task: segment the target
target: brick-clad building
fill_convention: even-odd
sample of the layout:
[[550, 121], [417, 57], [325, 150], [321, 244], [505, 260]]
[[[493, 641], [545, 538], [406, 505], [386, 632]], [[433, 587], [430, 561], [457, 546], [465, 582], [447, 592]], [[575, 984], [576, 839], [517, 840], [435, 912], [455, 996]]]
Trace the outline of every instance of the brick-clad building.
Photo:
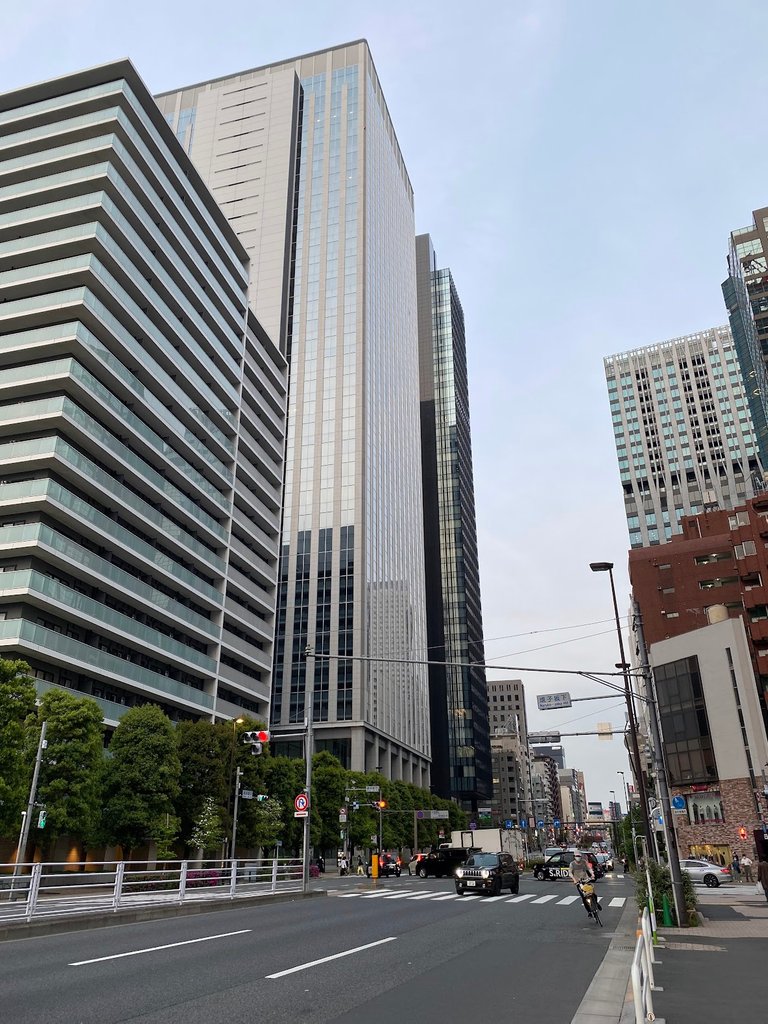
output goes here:
[[660, 547], [633, 550], [628, 558], [634, 596], [639, 606], [655, 679], [673, 796], [682, 797], [683, 806], [674, 813], [681, 853], [727, 862], [733, 853], [754, 855], [756, 847], [764, 849], [763, 828], [768, 818], [764, 788], [768, 779], [767, 705], [768, 669], [768, 495], [729, 511], [716, 510], [683, 519], [683, 535]]

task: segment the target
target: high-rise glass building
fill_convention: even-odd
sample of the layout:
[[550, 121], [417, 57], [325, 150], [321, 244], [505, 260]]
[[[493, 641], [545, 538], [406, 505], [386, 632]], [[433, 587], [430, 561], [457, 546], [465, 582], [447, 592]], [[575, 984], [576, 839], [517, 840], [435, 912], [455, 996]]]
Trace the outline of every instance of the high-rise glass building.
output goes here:
[[745, 386], [729, 327], [718, 327], [606, 358], [604, 364], [631, 548], [663, 543], [681, 531], [681, 517], [715, 507], [733, 508], [763, 488], [763, 472]]
[[0, 95], [0, 654], [27, 659], [41, 689], [64, 686], [97, 699], [110, 723], [136, 703], [155, 702], [175, 720], [269, 713], [287, 381], [287, 363], [248, 308], [248, 254], [164, 120], [131, 63], [122, 61]]
[[728, 259], [728, 276], [722, 287], [732, 332], [754, 425], [757, 445], [762, 465], [768, 468], [768, 207], [754, 211], [752, 225], [731, 232]]
[[[422, 785], [428, 783], [430, 755], [428, 688], [425, 660], [426, 644], [413, 192], [367, 43], [359, 41], [167, 93], [157, 98], [164, 115], [216, 197], [249, 254], [257, 314], [290, 358], [289, 414], [279, 604], [271, 722], [274, 731], [292, 731], [312, 713], [316, 749], [327, 749], [355, 770], [373, 770]], [[307, 678], [306, 647], [316, 654], [312, 678]]]
[[456, 800], [473, 811], [491, 796], [491, 768], [475, 511], [464, 313], [449, 269], [439, 269], [429, 234], [416, 237], [416, 257], [421, 403], [421, 424], [428, 643], [431, 663], [429, 667], [433, 791]]

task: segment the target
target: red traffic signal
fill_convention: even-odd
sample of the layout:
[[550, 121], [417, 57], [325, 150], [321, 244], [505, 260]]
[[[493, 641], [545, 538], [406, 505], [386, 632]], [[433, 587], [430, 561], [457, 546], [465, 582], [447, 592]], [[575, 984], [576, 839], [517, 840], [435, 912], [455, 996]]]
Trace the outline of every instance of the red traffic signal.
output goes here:
[[264, 743], [269, 742], [270, 736], [269, 731], [265, 730], [258, 730], [255, 734], [257, 741]]
[[747, 829], [743, 826], [739, 828], [739, 838], [743, 841], [747, 840]]

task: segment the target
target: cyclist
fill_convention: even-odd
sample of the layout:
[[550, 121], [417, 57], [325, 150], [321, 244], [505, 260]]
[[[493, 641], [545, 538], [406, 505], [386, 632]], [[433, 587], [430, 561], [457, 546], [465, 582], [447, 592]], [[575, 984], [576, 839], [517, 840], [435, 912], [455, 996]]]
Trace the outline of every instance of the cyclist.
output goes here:
[[[595, 881], [595, 874], [588, 860], [577, 850], [569, 867], [569, 874], [574, 884], [578, 887], [585, 881]], [[593, 915], [588, 902], [579, 889], [584, 906], [587, 911], [590, 919]], [[602, 907], [598, 900], [597, 905], [597, 909], [602, 911]]]

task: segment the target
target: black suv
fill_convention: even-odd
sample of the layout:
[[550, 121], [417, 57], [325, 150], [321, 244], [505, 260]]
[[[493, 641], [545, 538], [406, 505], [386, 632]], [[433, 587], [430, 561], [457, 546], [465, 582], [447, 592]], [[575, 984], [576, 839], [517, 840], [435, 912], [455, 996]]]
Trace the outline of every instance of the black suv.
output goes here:
[[496, 853], [476, 852], [471, 855], [463, 866], [459, 867], [456, 872], [456, 891], [460, 896], [470, 892], [478, 892], [498, 896], [504, 888], [509, 888], [513, 894], [519, 893], [519, 870], [515, 858], [506, 853]]
[[420, 878], [432, 876], [439, 877], [454, 876], [457, 867], [462, 866], [473, 851], [470, 849], [458, 847], [443, 847], [429, 854], [419, 861], [416, 871]]
[[[569, 868], [574, 856], [574, 850], [565, 850], [548, 858], [543, 864], [536, 865], [533, 872], [534, 877], [540, 880], [564, 878], [570, 878]], [[596, 880], [602, 877], [605, 873], [603, 868], [598, 861], [594, 853], [590, 851], [582, 851], [582, 856], [590, 864]]]

